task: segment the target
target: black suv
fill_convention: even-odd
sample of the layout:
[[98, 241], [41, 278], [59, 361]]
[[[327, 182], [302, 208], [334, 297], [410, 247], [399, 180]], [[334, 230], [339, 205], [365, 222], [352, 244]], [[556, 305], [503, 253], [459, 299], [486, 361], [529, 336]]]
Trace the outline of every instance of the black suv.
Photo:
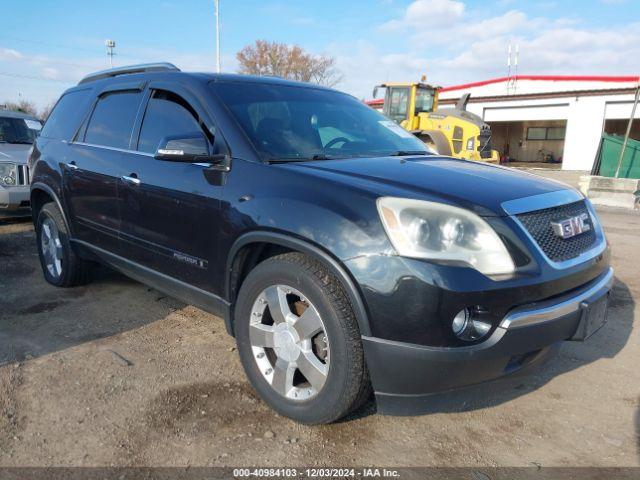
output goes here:
[[64, 288], [86, 282], [91, 263], [102, 262], [146, 284], [224, 318], [228, 332], [236, 337], [240, 359], [254, 388], [276, 411], [303, 423], [332, 422], [360, 406], [374, 390], [379, 411], [400, 414], [420, 411], [433, 393], [488, 380], [540, 363], [564, 340], [583, 340], [603, 324], [613, 278], [607, 242], [592, 206], [581, 194], [565, 185], [501, 167], [437, 156], [404, 129], [349, 95], [325, 88], [278, 79], [220, 74], [183, 73], [170, 64], [153, 64], [97, 72], [62, 95], [38, 138], [30, 162], [33, 174], [31, 201], [42, 268], [48, 282]]

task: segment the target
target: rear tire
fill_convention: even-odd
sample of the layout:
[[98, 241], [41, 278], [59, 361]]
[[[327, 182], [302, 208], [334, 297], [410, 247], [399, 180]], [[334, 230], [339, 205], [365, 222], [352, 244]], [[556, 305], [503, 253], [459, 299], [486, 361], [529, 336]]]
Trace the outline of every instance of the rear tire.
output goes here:
[[38, 214], [36, 225], [36, 234], [38, 251], [41, 265], [46, 281], [53, 285], [60, 287], [71, 287], [86, 284], [90, 279], [90, 271], [91, 263], [79, 258], [69, 242], [69, 235], [62, 214], [54, 201], [44, 205]]
[[238, 296], [234, 318], [238, 349], [245, 372], [256, 391], [278, 413], [304, 424], [322, 424], [336, 421], [361, 406], [370, 396], [370, 386], [357, 322], [341, 283], [321, 264], [299, 253], [288, 253], [265, 260], [252, 270], [243, 283]]

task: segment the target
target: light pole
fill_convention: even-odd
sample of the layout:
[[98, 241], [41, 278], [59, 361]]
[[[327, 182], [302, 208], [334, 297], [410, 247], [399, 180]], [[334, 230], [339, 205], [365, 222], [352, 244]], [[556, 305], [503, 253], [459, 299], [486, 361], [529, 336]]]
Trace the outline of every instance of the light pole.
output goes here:
[[219, 74], [221, 70], [220, 61], [220, 39], [219, 16], [219, 0], [214, 0], [215, 13], [216, 27], [216, 70]]
[[107, 49], [107, 55], [109, 56], [110, 66], [112, 69], [113, 67], [113, 56], [115, 55], [114, 50], [116, 46], [116, 44], [114, 40], [105, 40], [105, 45]]

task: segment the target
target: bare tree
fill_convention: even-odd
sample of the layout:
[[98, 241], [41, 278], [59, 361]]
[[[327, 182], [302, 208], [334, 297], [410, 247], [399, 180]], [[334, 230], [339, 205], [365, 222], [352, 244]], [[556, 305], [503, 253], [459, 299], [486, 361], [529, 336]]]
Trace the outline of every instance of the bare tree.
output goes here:
[[21, 100], [18, 102], [5, 102], [5, 108], [9, 110], [20, 112], [31, 115], [36, 116], [37, 112], [36, 107], [34, 103], [27, 100]]
[[298, 81], [311, 82], [327, 86], [334, 86], [343, 78], [335, 66], [336, 61], [333, 57], [310, 54], [297, 45], [290, 45], [258, 39], [255, 44], [246, 46], [235, 55], [240, 65], [239, 73], [257, 75], [270, 75]]
[[39, 119], [43, 122], [45, 122], [50, 114], [56, 102], [54, 101], [46, 105], [40, 112], [38, 116]]

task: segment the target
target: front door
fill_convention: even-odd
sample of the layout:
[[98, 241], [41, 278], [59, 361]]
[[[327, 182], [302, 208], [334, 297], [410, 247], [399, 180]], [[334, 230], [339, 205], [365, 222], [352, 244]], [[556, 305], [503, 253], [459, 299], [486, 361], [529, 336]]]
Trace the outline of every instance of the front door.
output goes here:
[[211, 269], [217, 267], [221, 187], [210, 184], [204, 174], [207, 165], [160, 160], [153, 157], [163, 139], [180, 136], [187, 138], [198, 135], [211, 139], [209, 148], [213, 151], [215, 142], [200, 115], [180, 96], [168, 90], [152, 90], [139, 131], [136, 154], [131, 153], [123, 176], [119, 183], [119, 198], [121, 214], [120, 238], [122, 255], [140, 265], [221, 296], [220, 286], [212, 284]]
[[409, 115], [410, 94], [411, 88], [407, 86], [405, 87], [387, 87], [384, 104], [383, 113], [395, 122], [399, 124], [408, 119]]

